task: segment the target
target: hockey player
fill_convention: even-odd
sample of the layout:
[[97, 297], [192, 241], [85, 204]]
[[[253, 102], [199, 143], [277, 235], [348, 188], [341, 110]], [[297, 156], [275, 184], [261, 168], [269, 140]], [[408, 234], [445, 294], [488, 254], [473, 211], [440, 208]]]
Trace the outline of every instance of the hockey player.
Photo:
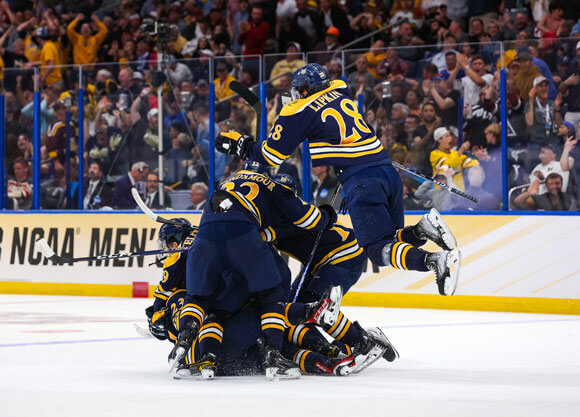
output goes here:
[[[310, 274], [306, 279], [297, 299], [301, 302], [310, 302], [320, 299], [325, 289], [331, 286], [340, 285], [344, 294], [358, 281], [368, 262], [368, 258], [358, 243], [352, 230], [336, 222], [333, 227], [323, 231], [312, 260]], [[391, 363], [400, 355], [389, 340], [378, 327], [365, 331], [358, 322], [351, 323], [341, 312], [336, 323], [331, 326], [323, 326], [325, 331], [335, 339], [335, 344], [346, 354], [358, 354], [354, 372], [359, 371], [369, 366], [377, 359], [382, 356]], [[280, 251], [298, 260], [304, 265], [309, 261], [317, 233], [298, 228], [282, 216], [277, 219], [275, 224], [262, 231], [262, 238], [271, 243]], [[309, 324], [292, 327], [287, 333], [288, 340], [300, 346], [311, 346], [316, 350], [327, 349], [326, 339]], [[296, 193], [295, 181], [291, 176], [284, 174], [272, 175], [273, 180], [291, 189]], [[294, 280], [291, 299], [296, 292], [299, 280]]]
[[[325, 68], [317, 64], [309, 64], [294, 72], [292, 83], [292, 94], [294, 101], [284, 106], [266, 141], [255, 143], [252, 137], [233, 131], [222, 133], [216, 139], [216, 150], [225, 153], [236, 154], [243, 159], [248, 158], [275, 167], [280, 165], [304, 139], [308, 139], [313, 166], [333, 165], [345, 192], [344, 203], [350, 214], [357, 240], [365, 249], [372, 262], [380, 266], [390, 265], [399, 269], [435, 272], [439, 293], [443, 295], [452, 295], [456, 289], [460, 259], [455, 238], [437, 211], [433, 210], [422, 218], [417, 225], [404, 228], [404, 218], [401, 179], [391, 163], [389, 155], [383, 148], [372, 127], [367, 124], [349, 95], [346, 84], [341, 80], [329, 81]], [[445, 250], [431, 254], [418, 249], [428, 238]]]
[[[206, 316], [196, 339], [188, 353], [184, 364], [178, 368], [174, 378], [180, 379], [201, 378], [213, 378], [216, 372], [216, 364], [219, 356], [220, 362], [220, 373], [226, 375], [245, 375], [260, 372], [256, 341], [260, 336], [260, 324], [253, 309], [248, 301], [243, 299], [249, 295], [241, 278], [236, 277], [229, 271], [225, 271], [223, 281], [228, 283], [229, 292], [214, 305], [214, 311]], [[182, 253], [176, 253], [165, 259], [163, 277], [156, 290], [154, 304], [146, 310], [151, 334], [161, 340], [169, 339], [175, 343], [177, 338], [180, 314], [185, 303], [185, 262], [186, 256]], [[321, 354], [291, 346], [287, 342], [284, 347], [285, 354], [293, 358], [303, 372], [316, 373], [333, 373], [337, 375], [345, 375], [350, 373], [354, 362], [354, 357], [331, 358]], [[183, 226], [166, 224], [161, 227], [159, 233], [158, 246], [162, 249], [190, 248], [197, 233], [186, 219], [177, 219]], [[289, 287], [290, 273], [283, 260], [278, 256], [276, 261], [287, 287]], [[316, 302], [310, 304], [309, 309], [313, 310]]]
[[271, 249], [260, 237], [260, 227], [268, 227], [272, 212], [284, 211], [298, 227], [315, 230], [321, 230], [333, 226], [337, 216], [331, 207], [318, 207], [305, 203], [286, 188], [274, 183], [267, 174], [268, 167], [248, 160], [242, 170], [220, 185], [203, 214], [195, 241], [187, 256], [186, 271], [186, 282], [187, 294], [180, 315], [178, 340], [170, 356], [176, 359], [188, 351], [200, 330], [206, 315], [216, 303], [238, 293], [227, 289], [240, 283], [223, 280], [228, 270], [247, 287], [248, 294], [256, 299], [255, 305], [260, 315], [262, 336], [264, 340], [263, 353], [263, 365], [267, 378], [297, 378], [300, 374], [297, 366], [283, 357], [281, 351], [286, 318], [292, 323], [297, 323], [311, 317], [318, 323], [335, 324], [342, 295], [339, 287], [335, 287], [321, 302], [313, 304], [300, 304], [285, 312], [285, 302], [287, 298], [278, 265]]

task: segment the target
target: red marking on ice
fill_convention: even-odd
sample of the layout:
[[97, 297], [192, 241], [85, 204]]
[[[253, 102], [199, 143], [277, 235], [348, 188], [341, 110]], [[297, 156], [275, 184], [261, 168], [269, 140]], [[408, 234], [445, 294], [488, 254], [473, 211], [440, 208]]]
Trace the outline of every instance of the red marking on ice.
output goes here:
[[149, 283], [147, 282], [138, 282], [134, 281], [133, 283], [132, 281], [132, 289], [133, 291], [132, 296], [135, 298], [146, 298], [148, 297], [149, 287]]
[[85, 332], [85, 330], [70, 330], [72, 329], [66, 330], [59, 330], [53, 329], [55, 330], [39, 330], [21, 331], [24, 333], [70, 333], [81, 332]]

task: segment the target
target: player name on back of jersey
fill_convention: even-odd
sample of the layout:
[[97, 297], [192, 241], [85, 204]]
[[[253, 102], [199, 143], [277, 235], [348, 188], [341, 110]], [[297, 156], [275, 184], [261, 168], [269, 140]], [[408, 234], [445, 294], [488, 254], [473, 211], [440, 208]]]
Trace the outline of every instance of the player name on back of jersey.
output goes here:
[[307, 107], [309, 107], [315, 111], [317, 111], [324, 107], [327, 104], [342, 96], [342, 94], [338, 92], [334, 91], [330, 91], [313, 101], [314, 102]]
[[244, 180], [248, 180], [264, 184], [264, 185], [269, 191], [273, 191], [275, 184], [272, 180], [260, 174], [252, 173], [238, 173], [231, 178], [230, 181], [234, 181], [239, 179]]

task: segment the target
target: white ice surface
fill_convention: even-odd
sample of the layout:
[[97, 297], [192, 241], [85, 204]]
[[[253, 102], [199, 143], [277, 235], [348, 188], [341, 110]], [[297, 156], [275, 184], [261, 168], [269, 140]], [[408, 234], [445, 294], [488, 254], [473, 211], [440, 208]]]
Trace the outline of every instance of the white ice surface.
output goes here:
[[295, 416], [375, 416], [476, 417], [481, 416], [580, 417], [580, 317], [552, 315], [345, 307], [343, 312], [367, 326], [380, 326], [399, 350], [402, 358], [390, 364], [382, 360], [359, 375], [344, 377], [304, 376], [298, 381], [267, 382], [263, 377], [218, 378], [212, 381], [175, 381], [169, 378], [166, 357], [171, 344], [140, 337], [133, 329], [133, 322], [146, 326], [143, 310], [152, 300], [142, 299], [0, 295], [0, 416], [76, 416], [80, 417], [129, 416]]

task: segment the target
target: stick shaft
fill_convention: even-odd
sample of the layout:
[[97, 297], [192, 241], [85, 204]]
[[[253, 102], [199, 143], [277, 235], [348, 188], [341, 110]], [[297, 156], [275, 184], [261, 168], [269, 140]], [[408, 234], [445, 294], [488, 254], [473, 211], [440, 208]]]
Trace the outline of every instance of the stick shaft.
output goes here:
[[446, 189], [453, 193], [470, 200], [476, 203], [479, 202], [477, 198], [466, 193], [458, 189], [449, 187], [448, 185], [436, 180], [436, 179], [426, 176], [412, 169], [393, 161], [392, 163], [394, 167], [402, 170], [423, 179], [428, 180], [440, 186], [441, 187]]
[[[324, 229], [319, 231], [317, 235], [311, 252], [307, 263], [305, 266], [299, 279], [299, 282], [292, 302], [296, 302], [297, 299], [306, 277], [309, 271], [314, 258], [321, 238], [323, 233]], [[331, 199], [330, 205], [333, 206], [337, 196], [341, 188], [342, 184], [338, 183], [337, 187], [335, 189]]]

